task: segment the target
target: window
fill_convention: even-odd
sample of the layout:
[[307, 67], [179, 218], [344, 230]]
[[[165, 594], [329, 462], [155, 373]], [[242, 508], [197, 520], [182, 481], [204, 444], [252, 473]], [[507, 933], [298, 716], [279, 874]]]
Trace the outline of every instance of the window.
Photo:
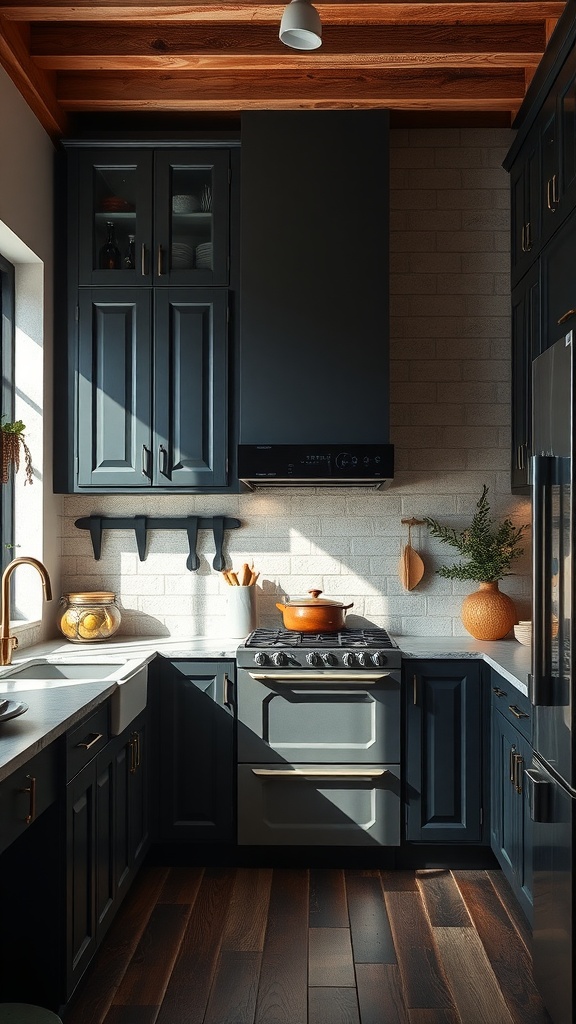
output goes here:
[[[13, 265], [0, 256], [0, 357], [2, 369], [1, 410], [3, 420], [10, 421], [14, 419], [14, 352], [15, 338], [14, 321], [15, 275]], [[3, 570], [12, 557], [14, 505], [14, 497], [13, 478], [12, 473], [7, 484], [0, 484], [0, 534], [1, 544], [0, 567]]]

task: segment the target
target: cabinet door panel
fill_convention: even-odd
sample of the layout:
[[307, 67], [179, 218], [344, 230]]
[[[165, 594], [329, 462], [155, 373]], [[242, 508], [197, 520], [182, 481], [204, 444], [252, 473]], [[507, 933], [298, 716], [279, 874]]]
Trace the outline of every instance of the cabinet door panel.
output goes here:
[[[542, 252], [541, 260], [542, 290], [542, 349], [545, 350], [566, 334], [568, 330], [576, 327], [576, 278], [574, 274], [576, 263], [576, 235], [564, 225], [554, 236]], [[567, 314], [571, 314], [561, 325], [557, 322]]]
[[[78, 251], [79, 281], [80, 285], [125, 286], [151, 284], [152, 248], [152, 151], [128, 149], [111, 149], [98, 152], [91, 151], [81, 152], [79, 156], [79, 220], [80, 226]], [[115, 269], [102, 269], [101, 264], [101, 253], [106, 240], [106, 227], [109, 222], [113, 225], [113, 233], [118, 249], [119, 266]], [[134, 266], [126, 266], [130, 235], [134, 236]]]
[[511, 443], [511, 486], [514, 491], [525, 494], [529, 491], [529, 468], [532, 449], [532, 361], [540, 352], [540, 269], [537, 263], [525, 276], [512, 293], [512, 420]]
[[78, 482], [79, 486], [128, 487], [146, 488], [151, 481], [150, 428], [150, 295], [148, 291], [99, 290], [81, 291], [79, 299], [79, 369], [77, 410], [78, 456]]
[[531, 763], [531, 746], [497, 709], [493, 709], [491, 732], [491, 846], [525, 913], [530, 921], [532, 910], [532, 870], [531, 823], [527, 792], [524, 786], [524, 768]]
[[481, 841], [481, 752], [482, 708], [479, 666], [439, 662], [426, 667], [410, 666], [411, 681], [408, 687], [406, 775], [407, 779], [407, 839], [423, 841]]
[[155, 303], [154, 388], [155, 430], [153, 484], [160, 486], [222, 486], [226, 484], [226, 446], [228, 430], [227, 343], [227, 298], [225, 293], [216, 289], [174, 290], [156, 290]]
[[155, 176], [154, 199], [155, 235], [154, 284], [180, 286], [228, 285], [229, 249], [229, 155], [227, 150], [158, 150], [155, 154], [154, 172]]
[[95, 762], [77, 776], [67, 787], [67, 990], [70, 995], [96, 950], [95, 836], [96, 818], [96, 787]]
[[97, 827], [95, 839], [96, 893], [96, 915], [98, 932], [107, 924], [106, 919], [113, 909], [115, 894], [114, 861], [114, 846], [113, 842], [114, 832], [114, 767], [109, 755], [98, 759], [95, 794]]
[[162, 840], [179, 839], [191, 841], [232, 841], [234, 820], [234, 717], [222, 703], [225, 675], [232, 676], [234, 663], [184, 663], [180, 670], [177, 663], [166, 667], [166, 676], [161, 680], [162, 694], [160, 716], [161, 751], [159, 796], [160, 836]]

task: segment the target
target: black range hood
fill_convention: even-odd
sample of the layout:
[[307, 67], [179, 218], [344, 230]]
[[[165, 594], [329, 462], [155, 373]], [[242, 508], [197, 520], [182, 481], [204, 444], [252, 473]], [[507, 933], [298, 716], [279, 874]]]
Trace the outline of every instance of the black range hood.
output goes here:
[[388, 259], [388, 112], [372, 111], [249, 111], [242, 116], [241, 151], [241, 296], [239, 386], [239, 478], [247, 483], [375, 485], [392, 477], [394, 452], [389, 442]]
[[393, 445], [349, 445], [238, 445], [238, 473], [241, 481], [250, 487], [261, 486], [300, 484], [333, 486], [338, 485], [383, 487], [393, 476]]

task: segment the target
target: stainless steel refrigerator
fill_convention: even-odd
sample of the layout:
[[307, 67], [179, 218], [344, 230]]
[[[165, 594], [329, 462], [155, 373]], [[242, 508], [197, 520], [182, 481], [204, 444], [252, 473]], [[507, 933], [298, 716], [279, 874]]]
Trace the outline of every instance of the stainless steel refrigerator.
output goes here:
[[574, 884], [573, 869], [576, 795], [574, 636], [576, 607], [572, 566], [575, 550], [575, 511], [573, 488], [576, 381], [575, 340], [571, 331], [533, 361], [533, 447], [532, 474], [534, 551], [532, 702], [534, 706], [533, 755], [532, 767], [526, 771], [533, 827], [534, 915], [533, 938], [534, 978], [554, 1024], [574, 1024], [576, 1009], [574, 994]]

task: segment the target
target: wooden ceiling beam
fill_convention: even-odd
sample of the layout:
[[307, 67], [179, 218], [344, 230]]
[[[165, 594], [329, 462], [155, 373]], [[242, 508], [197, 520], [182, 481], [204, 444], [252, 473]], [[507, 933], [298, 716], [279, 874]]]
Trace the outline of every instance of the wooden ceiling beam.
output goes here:
[[[271, 26], [236, 24], [161, 26], [134, 26], [67, 23], [63, 26], [34, 23], [30, 28], [30, 52], [40, 67], [57, 67], [59, 60], [69, 62], [61, 66], [73, 67], [72, 58], [171, 57], [205, 54], [218, 55], [251, 54], [273, 55], [285, 50], [279, 42], [277, 32]], [[412, 25], [372, 26], [368, 34], [363, 26], [325, 25], [323, 33], [323, 44], [320, 53], [357, 55], [372, 53], [403, 56], [407, 54], [459, 54], [466, 58], [473, 54], [490, 56], [494, 53], [514, 54], [521, 60], [528, 57], [527, 63], [540, 58], [546, 45], [544, 24], [504, 24], [497, 25]]]
[[55, 76], [37, 68], [30, 59], [27, 44], [27, 32], [23, 33], [17, 25], [4, 22], [0, 19], [0, 62], [35, 115], [48, 134], [54, 138], [62, 136], [67, 131], [68, 117], [56, 100], [54, 91]]
[[125, 74], [105, 72], [95, 74], [59, 73], [57, 89], [58, 101], [68, 110], [102, 110], [109, 106], [118, 109], [163, 109], [168, 110], [205, 109], [207, 104], [213, 105], [213, 109], [237, 109], [243, 105], [247, 107], [322, 106], [326, 103], [354, 107], [358, 102], [379, 105], [436, 106], [440, 109], [467, 103], [474, 109], [496, 103], [497, 109], [519, 103], [524, 95], [525, 79], [523, 70], [504, 70], [495, 76], [489, 72], [456, 70], [432, 71], [375, 71], [371, 69], [350, 72], [326, 71], [301, 73], [295, 67], [290, 71], [263, 76], [259, 71], [221, 74], [198, 72], [185, 72], [177, 75], [134, 72]]
[[[119, 4], [113, 1], [96, 3], [70, 4], [67, 0], [14, 4], [0, 0], [0, 16], [8, 20], [31, 22], [126, 22], [132, 25], [139, 23], [226, 22], [277, 23], [284, 5], [284, 0], [274, 3], [265, 0], [246, 2], [186, 2], [178, 0], [162, 4], [136, 0]], [[342, 3], [324, 3], [319, 0], [316, 5], [324, 24], [456, 24], [532, 22], [542, 23], [560, 18], [566, 2], [521, 0], [477, 0], [473, 2], [445, 2], [434, 0], [424, 3], [405, 3], [383, 0], [379, 3], [366, 3], [361, 0], [348, 0]]]

